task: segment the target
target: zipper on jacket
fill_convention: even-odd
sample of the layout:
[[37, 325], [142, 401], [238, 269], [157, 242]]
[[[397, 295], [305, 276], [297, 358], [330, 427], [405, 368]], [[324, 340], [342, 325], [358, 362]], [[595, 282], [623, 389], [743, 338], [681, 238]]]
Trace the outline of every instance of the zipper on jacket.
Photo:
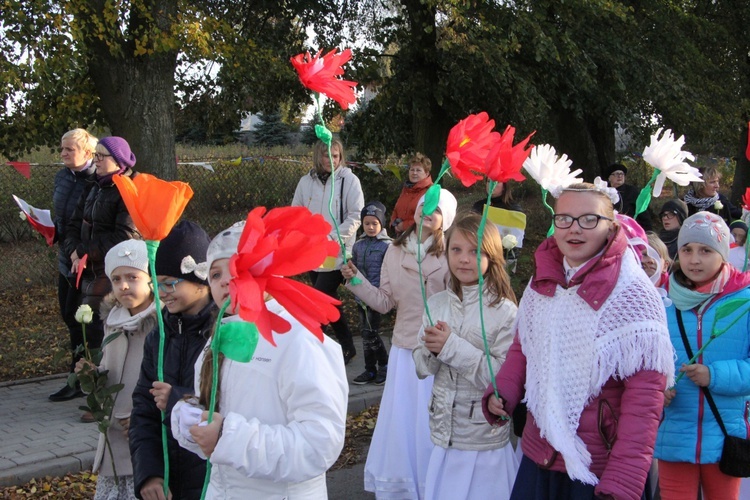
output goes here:
[[178, 318], [178, 322], [177, 320], [178, 326], [178, 334], [182, 335], [182, 322], [181, 318]]
[[469, 417], [470, 419], [473, 418], [473, 415], [476, 401], [473, 400], [471, 403], [470, 411], [469, 413]]

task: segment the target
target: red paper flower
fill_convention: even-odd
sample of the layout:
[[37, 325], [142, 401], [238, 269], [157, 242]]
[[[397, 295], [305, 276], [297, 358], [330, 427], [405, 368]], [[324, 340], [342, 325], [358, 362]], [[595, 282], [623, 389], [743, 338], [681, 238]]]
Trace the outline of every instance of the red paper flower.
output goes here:
[[339, 103], [343, 110], [347, 110], [349, 105], [357, 102], [354, 89], [358, 83], [338, 78], [344, 74], [343, 65], [351, 59], [352, 53], [349, 48], [337, 54], [337, 49], [334, 49], [321, 58], [322, 49], [314, 57], [308, 52], [292, 57], [291, 62], [298, 74], [301, 82], [306, 88], [323, 94]]
[[509, 125], [501, 136], [499, 141], [493, 146], [486, 158], [485, 165], [485, 173], [489, 179], [499, 182], [506, 182], [509, 180], [522, 181], [526, 178], [521, 174], [521, 169], [525, 161], [529, 156], [532, 148], [525, 149], [534, 132], [525, 139], [514, 146], [513, 141], [515, 132], [515, 128]]
[[750, 188], [746, 188], [745, 194], [744, 194], [742, 198], [742, 202], [743, 208], [750, 210]]
[[485, 111], [478, 114], [473, 114], [462, 120], [452, 128], [449, 134], [447, 143], [446, 154], [453, 173], [460, 179], [464, 186], [469, 187], [483, 177], [479, 174], [484, 173], [485, 160], [490, 149], [500, 137], [498, 133], [492, 131], [496, 122], [492, 121]]
[[258, 207], [249, 213], [239, 243], [237, 252], [230, 260], [230, 271], [233, 277], [230, 283], [231, 306], [246, 321], [255, 323], [259, 331], [271, 344], [275, 345], [272, 332], [283, 333], [290, 331], [290, 323], [267, 309], [264, 298], [265, 291], [274, 298], [293, 316], [319, 339], [324, 340], [321, 325], [339, 319], [339, 312], [336, 307], [340, 302], [304, 284], [286, 277], [317, 269], [327, 257], [338, 255], [340, 245], [328, 239], [331, 227], [320, 214], [312, 214], [306, 207], [287, 207], [275, 208], [266, 213], [266, 207]]

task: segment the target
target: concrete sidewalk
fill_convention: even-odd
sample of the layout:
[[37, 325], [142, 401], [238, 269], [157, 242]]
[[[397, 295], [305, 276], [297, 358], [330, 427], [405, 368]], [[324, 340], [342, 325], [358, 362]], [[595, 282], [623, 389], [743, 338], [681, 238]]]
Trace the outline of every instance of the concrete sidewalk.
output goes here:
[[[48, 395], [58, 390], [65, 382], [66, 376], [60, 375], [25, 381], [0, 383], [0, 483], [0, 487], [22, 484], [33, 478], [48, 476], [58, 476], [91, 468], [99, 436], [96, 423], [83, 424], [79, 420], [81, 412], [78, 407], [85, 404], [85, 398], [78, 398], [70, 401], [54, 403], [48, 400]], [[350, 382], [348, 413], [357, 413], [370, 406], [379, 402], [382, 394], [383, 386], [367, 385], [359, 386], [351, 384], [351, 380], [364, 370], [364, 360], [359, 347], [358, 354], [347, 367], [347, 377]]]

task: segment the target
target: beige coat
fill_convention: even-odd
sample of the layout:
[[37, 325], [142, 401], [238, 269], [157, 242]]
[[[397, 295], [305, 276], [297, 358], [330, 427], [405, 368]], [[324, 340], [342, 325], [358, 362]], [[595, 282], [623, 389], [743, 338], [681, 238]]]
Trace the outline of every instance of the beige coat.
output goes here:
[[[113, 293], [104, 298], [101, 308], [101, 317], [106, 318], [104, 322], [104, 339], [113, 334], [118, 336], [104, 347], [102, 360], [99, 366], [99, 371], [108, 370], [107, 386], [123, 383], [125, 387], [115, 395], [115, 402], [112, 414], [112, 422], [107, 432], [114, 457], [117, 476], [129, 476], [133, 474], [128, 440], [125, 436], [119, 420], [129, 416], [132, 410], [132, 394], [138, 379], [146, 335], [157, 325], [155, 308], [153, 303], [146, 310], [139, 314], [142, 318], [136, 330], [127, 332], [120, 328], [111, 326], [112, 318], [129, 316], [128, 311], [123, 309], [114, 298]], [[111, 458], [107, 449], [104, 435], [100, 434], [93, 467], [93, 471], [108, 476], [114, 475]]]
[[[345, 286], [376, 312], [385, 313], [396, 307], [397, 311], [392, 340], [393, 345], [411, 350], [418, 346], [418, 335], [422, 322], [424, 307], [421, 292], [418, 264], [413, 254], [404, 251], [403, 246], [396, 246], [392, 244], [386, 252], [381, 269], [380, 288], [373, 287], [358, 270], [358, 276], [362, 283], [355, 285], [348, 284]], [[447, 261], [444, 255], [437, 257], [429, 253], [421, 264], [425, 282], [425, 291], [428, 298], [438, 292], [445, 290], [449, 280], [449, 273]]]

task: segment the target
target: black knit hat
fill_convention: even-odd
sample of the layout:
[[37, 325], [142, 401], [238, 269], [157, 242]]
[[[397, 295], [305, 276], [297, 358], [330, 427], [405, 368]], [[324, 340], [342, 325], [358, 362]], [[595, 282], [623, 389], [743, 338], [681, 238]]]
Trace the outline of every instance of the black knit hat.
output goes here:
[[609, 177], [613, 173], [618, 170], [623, 172], [626, 176], [627, 175], [628, 169], [622, 164], [618, 163], [614, 163], [605, 169], [605, 173], [606, 177]]
[[385, 218], [385, 214], [386, 210], [384, 205], [377, 201], [373, 201], [367, 203], [361, 212], [361, 218], [362, 223], [365, 216], [372, 216], [376, 217], [379, 221], [382, 227], [386, 227]]
[[666, 212], [674, 213], [678, 218], [681, 225], [688, 216], [688, 208], [684, 201], [677, 199], [671, 199], [664, 203], [660, 211], [660, 215]]
[[208, 272], [206, 260], [207, 250], [211, 240], [207, 233], [196, 223], [189, 221], [179, 221], [166, 238], [160, 242], [156, 255], [155, 266], [157, 275], [171, 276], [177, 278], [181, 278], [198, 284], [207, 285], [207, 276]]

